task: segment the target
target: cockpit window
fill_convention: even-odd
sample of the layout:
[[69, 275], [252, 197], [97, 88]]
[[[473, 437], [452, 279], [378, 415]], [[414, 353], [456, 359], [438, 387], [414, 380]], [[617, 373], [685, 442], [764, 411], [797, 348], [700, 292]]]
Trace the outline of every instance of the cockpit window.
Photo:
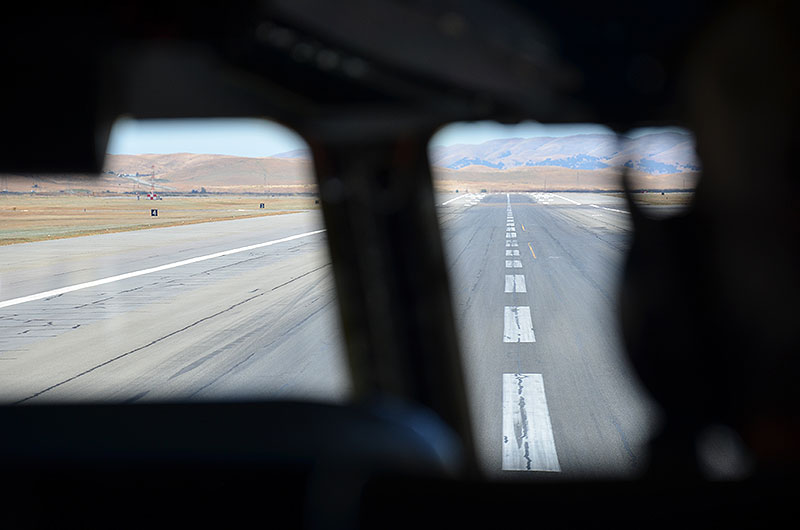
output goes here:
[[342, 401], [350, 394], [350, 380], [344, 358], [325, 232], [311, 166], [299, 135], [266, 120], [198, 120], [146, 121], [120, 120], [113, 129], [102, 175], [3, 175], [0, 199], [0, 400], [5, 404], [32, 404], [44, 402], [126, 402], [180, 400], [248, 400], [269, 397]]
[[629, 168], [631, 186], [645, 210], [673, 211], [683, 204], [697, 176], [692, 137], [682, 131], [635, 131], [623, 137], [602, 126], [586, 124], [544, 125], [533, 122], [510, 126], [484, 122], [454, 124], [438, 131], [429, 148], [448, 266], [480, 462], [486, 473], [507, 478], [538, 476], [544, 473], [602, 477], [636, 476], [645, 466], [645, 443], [659, 422], [659, 410], [642, 388], [627, 361], [619, 331], [617, 295], [632, 228], [630, 208], [623, 193], [622, 171]]

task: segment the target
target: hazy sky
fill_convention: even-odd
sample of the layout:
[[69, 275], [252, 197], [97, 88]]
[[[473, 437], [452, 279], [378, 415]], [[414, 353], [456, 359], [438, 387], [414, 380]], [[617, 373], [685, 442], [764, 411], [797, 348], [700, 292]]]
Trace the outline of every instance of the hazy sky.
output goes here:
[[594, 124], [571, 124], [549, 125], [531, 121], [510, 125], [502, 124], [491, 121], [482, 121], [480, 122], [464, 122], [451, 124], [440, 129], [432, 139], [432, 145], [477, 144], [490, 140], [508, 138], [525, 138], [545, 136], [556, 137], [580, 134], [611, 134], [611, 130], [603, 126]]
[[[263, 157], [306, 147], [305, 142], [294, 132], [276, 123], [258, 119], [221, 119], [137, 120], [121, 119], [113, 126], [107, 152], [111, 154], [178, 153], [182, 152], [232, 155], [248, 157]], [[449, 125], [439, 130], [432, 140], [432, 145], [476, 144], [495, 139], [521, 137], [553, 136], [553, 137], [593, 133], [612, 133], [605, 126], [592, 124], [546, 125], [533, 121], [512, 125], [505, 125], [494, 122], [466, 122]], [[634, 137], [660, 130], [682, 131], [674, 128], [642, 129], [629, 135]]]
[[190, 153], [222, 154], [249, 157], [262, 157], [307, 147], [301, 137], [289, 129], [276, 123], [258, 119], [197, 119], [163, 120], [132, 120], [126, 119], [117, 121], [112, 129], [107, 150], [108, 154], [138, 154], [153, 153], [164, 154], [185, 152]]

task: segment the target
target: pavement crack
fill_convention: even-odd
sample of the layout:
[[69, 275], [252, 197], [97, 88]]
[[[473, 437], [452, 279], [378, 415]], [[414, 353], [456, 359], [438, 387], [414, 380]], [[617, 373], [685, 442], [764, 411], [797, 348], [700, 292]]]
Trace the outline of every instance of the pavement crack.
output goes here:
[[144, 391], [137, 394], [123, 401], [124, 404], [129, 404], [139, 400], [140, 399], [146, 396], [149, 392], [149, 389], [148, 391]]
[[124, 290], [119, 292], [119, 294], [123, 294], [138, 291], [144, 289], [145, 286], [140, 286], [135, 288]]
[[529, 427], [525, 400], [523, 396], [524, 382], [525, 376], [516, 373], [517, 389], [519, 397], [518, 405], [520, 410], [521, 421], [518, 427], [515, 425], [515, 431], [518, 447], [524, 448], [524, 457], [526, 461], [526, 469], [530, 471], [532, 464], [532, 460], [530, 456], [529, 435]]
[[295, 281], [315, 272], [328, 266], [330, 266], [330, 262], [308, 271], [302, 274], [272, 288], [269, 292], [272, 292], [280, 288], [290, 284]]
[[263, 254], [236, 261], [235, 262], [204, 270], [200, 272], [189, 275], [192, 277], [200, 275], [206, 275], [213, 272], [232, 267], [247, 263], [253, 261], [263, 259], [271, 254]]
[[115, 297], [114, 296], [110, 296], [102, 299], [97, 300], [84, 304], [72, 307], [74, 308], [72, 309], [79, 309], [98, 304], [111, 300]]
[[221, 353], [221, 350], [217, 350], [200, 358], [191, 363], [169, 377], [168, 380], [172, 380], [193, 370], [197, 368], [209, 360]]

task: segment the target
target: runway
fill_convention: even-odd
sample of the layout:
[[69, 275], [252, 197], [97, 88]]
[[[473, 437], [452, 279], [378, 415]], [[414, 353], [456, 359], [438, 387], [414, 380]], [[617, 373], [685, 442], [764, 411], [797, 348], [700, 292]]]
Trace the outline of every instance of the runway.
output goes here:
[[[0, 247], [0, 402], [7, 403], [94, 401], [116, 402], [211, 399], [302, 398], [345, 401], [350, 390], [321, 215], [311, 212], [48, 241]], [[638, 384], [625, 363], [616, 322], [615, 294], [630, 230], [630, 219], [622, 200], [601, 194], [547, 194], [442, 195], [438, 204], [477, 441], [483, 469], [506, 477], [623, 476], [637, 473], [647, 456], [640, 445], [657, 422], [658, 412]]]
[[642, 470], [646, 457], [643, 444], [658, 421], [658, 410], [638, 384], [624, 357], [616, 316], [616, 292], [631, 231], [630, 216], [622, 199], [592, 193], [487, 195], [478, 202], [468, 199], [453, 201], [440, 208], [462, 350], [464, 354], [475, 430], [483, 467], [487, 472], [512, 478], [538, 471], [537, 476], [566, 474], [592, 477], [631, 476]]
[[[304, 213], [165, 228], [0, 247], [0, 301], [12, 300], [120, 276], [124, 279], [0, 308], [0, 399], [6, 403], [31, 403], [45, 401], [112, 401], [212, 399], [304, 398], [342, 400], [349, 394], [349, 378], [343, 356], [325, 238], [319, 212]], [[124, 276], [156, 268], [144, 275]]]

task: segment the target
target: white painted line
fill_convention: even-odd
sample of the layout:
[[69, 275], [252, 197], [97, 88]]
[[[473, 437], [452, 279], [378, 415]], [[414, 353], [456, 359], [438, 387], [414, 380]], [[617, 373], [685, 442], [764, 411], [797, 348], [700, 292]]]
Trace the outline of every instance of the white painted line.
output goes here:
[[589, 205], [589, 206], [600, 209], [608, 211], [616, 212], [617, 213], [630, 214], [630, 212], [611, 208], [604, 207], [593, 204]]
[[526, 293], [525, 275], [505, 275], [505, 286], [504, 293], [512, 293], [516, 292], [521, 293]]
[[519, 250], [506, 250], [506, 254], [504, 254], [508, 257], [514, 256], [518, 256], [520, 255]]
[[526, 373], [528, 374], [503, 374], [503, 434], [502, 469], [508, 471], [536, 471], [561, 472], [560, 468], [545, 393], [543, 379], [541, 374]]
[[508, 226], [507, 228], [507, 232], [514, 232], [516, 231], [514, 226]]
[[512, 238], [516, 238], [517, 236], [516, 232], [507, 232], [506, 236], [508, 237], [509, 236]]
[[581, 205], [582, 204], [578, 202], [566, 197], [556, 194], [551, 194], [554, 196], [561, 199], [572, 203], [577, 205]]
[[153, 273], [204, 261], [224, 256], [235, 254], [315, 235], [327, 231], [325, 229], [298, 234], [279, 239], [197, 257], [137, 271], [122, 274], [97, 280], [74, 285], [26, 296], [0, 302], [0, 308], [7, 307], [64, 294], [75, 291], [93, 287]]
[[616, 209], [603, 207], [602, 209], [614, 212], [626, 214], [630, 214], [630, 212]]
[[517, 247], [519, 246], [517, 241], [506, 241], [506, 247]]
[[525, 343], [536, 342], [531, 320], [530, 309], [528, 306], [514, 307], [506, 306], [504, 309], [504, 331], [503, 342], [508, 343]]
[[461, 196], [458, 196], [449, 200], [448, 200], [441, 204], [441, 206], [444, 206], [450, 203], [463, 198], [467, 196], [463, 195], [459, 195]]
[[505, 260], [505, 264], [506, 268], [522, 268], [522, 264], [521, 260]]

